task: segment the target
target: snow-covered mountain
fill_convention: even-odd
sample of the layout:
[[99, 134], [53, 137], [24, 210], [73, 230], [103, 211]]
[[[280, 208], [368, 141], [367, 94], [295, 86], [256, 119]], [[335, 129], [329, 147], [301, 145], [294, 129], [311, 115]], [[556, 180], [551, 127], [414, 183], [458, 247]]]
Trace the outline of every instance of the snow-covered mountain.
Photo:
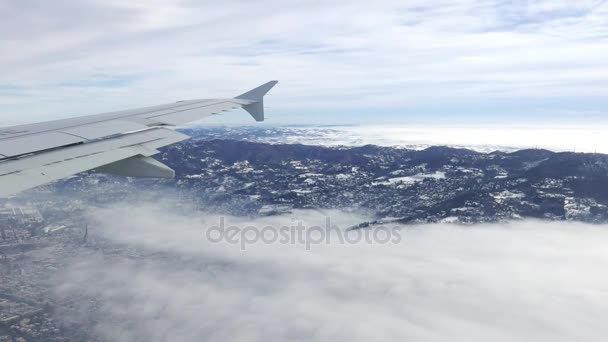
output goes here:
[[250, 130], [232, 130], [231, 139], [215, 139], [221, 134], [226, 137], [226, 128], [189, 132], [195, 139], [165, 148], [157, 158], [176, 170], [176, 178], [172, 180], [135, 180], [92, 174], [57, 183], [60, 189], [99, 201], [98, 193], [108, 200], [134, 195], [123, 186], [127, 182], [150, 189], [159, 189], [178, 194], [180, 198], [204, 208], [242, 215], [267, 215], [297, 208], [361, 210], [376, 215], [378, 222], [392, 221], [404, 223], [419, 222], [456, 222], [460, 223], [493, 222], [524, 218], [608, 222], [608, 155], [564, 152], [557, 153], [541, 149], [530, 149], [507, 153], [503, 152], [482, 153], [466, 149], [435, 146], [420, 150], [369, 145], [357, 147], [331, 147], [294, 144], [263, 143], [251, 141], [271, 134], [266, 129]]

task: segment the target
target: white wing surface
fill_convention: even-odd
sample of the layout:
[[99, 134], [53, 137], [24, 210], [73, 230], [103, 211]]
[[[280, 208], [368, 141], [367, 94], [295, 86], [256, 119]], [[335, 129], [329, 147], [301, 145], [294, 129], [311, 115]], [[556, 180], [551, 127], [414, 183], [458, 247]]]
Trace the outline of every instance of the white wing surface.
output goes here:
[[207, 99], [184, 101], [151, 107], [32, 124], [0, 128], [0, 197], [6, 197], [37, 186], [81, 172], [94, 169], [103, 172], [136, 177], [174, 177], [174, 171], [149, 156], [157, 153], [157, 148], [189, 138], [169, 128], [171, 126], [179, 125], [238, 108], [246, 109], [257, 121], [264, 121], [263, 97], [278, 81], [271, 81], [239, 96], [228, 99]]

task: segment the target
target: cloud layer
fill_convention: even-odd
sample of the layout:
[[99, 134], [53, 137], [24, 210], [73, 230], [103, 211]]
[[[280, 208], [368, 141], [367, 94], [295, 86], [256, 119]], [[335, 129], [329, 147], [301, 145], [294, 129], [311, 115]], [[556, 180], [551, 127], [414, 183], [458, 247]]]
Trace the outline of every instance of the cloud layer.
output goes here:
[[[110, 240], [110, 246], [124, 245], [127, 252], [116, 253], [116, 248], [104, 247], [102, 252], [76, 256], [68, 270], [59, 276], [56, 290], [59, 297], [69, 298], [82, 313], [73, 319], [92, 319], [97, 336], [112, 341], [189, 341], [212, 340], [252, 341], [284, 340], [297, 341], [377, 341], [396, 340], [441, 341], [452, 339], [475, 341], [506, 341], [523, 340], [546, 341], [592, 341], [608, 333], [603, 317], [608, 313], [608, 278], [604, 271], [608, 265], [608, 234], [606, 227], [577, 224], [526, 222], [503, 225], [461, 227], [437, 225], [401, 228], [401, 243], [380, 245], [366, 243], [318, 245], [308, 252], [302, 245], [260, 244], [243, 251], [236, 245], [211, 243], [204, 239], [204, 228], [216, 223], [218, 218], [208, 215], [203, 217], [166, 213], [154, 206], [122, 206], [98, 211], [93, 215], [95, 234]], [[293, 223], [292, 217], [273, 217], [254, 220], [227, 218], [231, 224], [288, 225]], [[292, 216], [308, 223], [322, 224], [325, 216], [319, 212], [299, 211]], [[345, 227], [362, 219], [352, 214], [329, 212], [335, 224]], [[87, 317], [88, 304], [96, 313]]]
[[376, 1], [303, 1], [288, 4], [276, 0], [204, 2], [183, 0], [125, 1], [88, 0], [84, 1], [3, 1], [0, 7], [4, 19], [0, 24], [0, 100], [5, 124], [37, 119], [76, 115], [148, 104], [186, 98], [230, 96], [269, 79], [280, 79], [282, 83], [272, 99], [272, 112], [290, 122], [305, 122], [299, 114], [306, 113], [328, 121], [372, 115], [397, 120], [422, 114], [471, 116], [492, 115], [528, 118], [531, 113], [546, 117], [557, 111], [571, 112], [573, 121], [589, 112], [605, 114], [608, 61], [607, 20], [608, 9], [603, 0], [558, 1], [448, 0]]
[[414, 149], [422, 149], [431, 146], [442, 145], [467, 148], [482, 152], [503, 151], [511, 152], [515, 150], [529, 148], [542, 148], [558, 152], [570, 151], [568, 152], [608, 153], [608, 140], [604, 139], [608, 126], [598, 124], [594, 126], [524, 126], [474, 125], [467, 126], [449, 125], [427, 125], [414, 124], [405, 126], [373, 125], [340, 126], [324, 127], [299, 127], [277, 128], [277, 134], [266, 137], [254, 137], [256, 141], [276, 143], [294, 143], [329, 146], [359, 146], [370, 144], [382, 146], [401, 146]]

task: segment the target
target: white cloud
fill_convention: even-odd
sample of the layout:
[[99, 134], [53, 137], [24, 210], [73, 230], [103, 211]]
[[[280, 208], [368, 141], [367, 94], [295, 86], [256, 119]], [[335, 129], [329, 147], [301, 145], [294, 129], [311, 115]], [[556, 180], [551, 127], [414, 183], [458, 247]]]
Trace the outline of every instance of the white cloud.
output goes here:
[[[557, 125], [503, 126], [483, 124], [475, 125], [449, 125], [412, 123], [408, 125], [371, 125], [349, 126], [315, 127], [296, 127], [277, 128], [280, 134], [257, 138], [256, 141], [272, 143], [297, 143], [311, 145], [334, 146], [360, 146], [370, 144], [382, 146], [399, 146], [412, 149], [423, 149], [431, 146], [442, 145], [470, 149], [482, 152], [502, 151], [511, 152], [515, 150], [527, 148], [541, 148], [559, 152], [569, 152], [608, 153], [608, 141], [604, 138], [607, 126], [603, 124], [578, 126], [574, 125]], [[593, 112], [587, 115], [594, 116]]]
[[[282, 83], [272, 100], [273, 111], [278, 113], [321, 108], [342, 109], [388, 107], [398, 110], [407, 104], [430, 105], [441, 99], [448, 110], [451, 102], [461, 99], [532, 98], [549, 102], [563, 98], [602, 98], [605, 93], [608, 54], [606, 8], [595, 1], [527, 1], [507, 2], [495, 0], [425, 1], [340, 1], [336, 2], [308, 1], [287, 4], [279, 1], [224, 1], [215, 3], [187, 1], [110, 1], [89, 0], [76, 3], [71, 1], [3, 2], [0, 6], [4, 19], [0, 25], [0, 82], [29, 89], [19, 105], [8, 106], [3, 115], [23, 120], [85, 114], [140, 105], [186, 98], [223, 96], [235, 94], [269, 79], [280, 79]], [[87, 81], [100, 74], [115, 77], [130, 76], [122, 86], [66, 87], [61, 84]]]
[[[492, 341], [593, 341], [608, 333], [603, 317], [608, 314], [607, 277], [604, 271], [608, 265], [608, 232], [604, 226], [526, 221], [505, 225], [485, 225], [462, 227], [434, 225], [402, 228], [400, 244], [317, 245], [310, 252], [298, 245], [260, 244], [243, 251], [237, 246], [210, 243], [204, 239], [203, 227], [214, 223], [216, 218], [171, 214], [153, 206], [121, 206], [99, 211], [94, 216], [95, 232], [127, 247], [130, 255], [143, 253], [144, 257], [125, 257], [106, 249], [106, 254], [78, 254], [68, 270], [59, 276], [58, 295], [70, 299], [76, 310], [82, 309], [76, 321], [94, 318], [96, 336], [113, 341], [190, 341], [211, 340], [252, 341], [286, 340], [297, 341], [377, 341], [396, 340], [441, 341], [449, 340]], [[292, 224], [290, 217], [273, 217], [253, 220], [227, 218], [233, 223], [264, 225]], [[323, 223], [324, 217], [319, 213], [297, 212], [293, 215], [309, 222]], [[331, 217], [345, 226], [362, 218], [330, 211]], [[91, 303], [97, 312], [91, 317], [85, 313]], [[82, 299], [94, 297], [94, 303]]]

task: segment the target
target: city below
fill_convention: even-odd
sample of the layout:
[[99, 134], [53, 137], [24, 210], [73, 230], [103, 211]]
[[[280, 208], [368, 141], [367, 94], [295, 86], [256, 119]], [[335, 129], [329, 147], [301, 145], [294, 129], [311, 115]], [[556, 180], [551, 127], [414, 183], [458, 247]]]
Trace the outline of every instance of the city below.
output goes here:
[[[608, 223], [608, 156], [603, 154], [563, 152], [557, 153], [540, 149], [483, 153], [467, 149], [438, 146], [410, 148], [367, 145], [357, 147], [286, 144], [279, 141], [285, 130], [264, 128], [252, 129], [205, 128], [186, 130], [194, 139], [165, 148], [155, 157], [177, 171], [175, 179], [133, 179], [90, 172], [44, 186], [0, 202], [0, 274], [3, 280], [0, 286], [0, 341], [47, 341], [96, 340], [95, 312], [102, 303], [88, 297], [85, 314], [79, 293], [72, 296], [58, 295], [54, 285], [60, 272], [73, 258], [100, 253], [135, 260], [146, 258], [171, 263], [171, 256], [151, 255], [144, 250], [113, 243], [97, 235], [87, 213], [93, 208], [103, 208], [122, 203], [152, 203], [169, 199], [167, 211], [176, 212], [194, 209], [199, 212], [256, 218], [288, 214], [294, 210], [335, 210], [360, 214], [367, 219], [352, 224], [346, 229], [369, 229], [388, 224], [413, 225], [436, 223], [467, 225], [479, 223], [504, 223], [528, 219], [596, 223]], [[85, 317], [86, 324], [71, 319], [75, 316]]]

